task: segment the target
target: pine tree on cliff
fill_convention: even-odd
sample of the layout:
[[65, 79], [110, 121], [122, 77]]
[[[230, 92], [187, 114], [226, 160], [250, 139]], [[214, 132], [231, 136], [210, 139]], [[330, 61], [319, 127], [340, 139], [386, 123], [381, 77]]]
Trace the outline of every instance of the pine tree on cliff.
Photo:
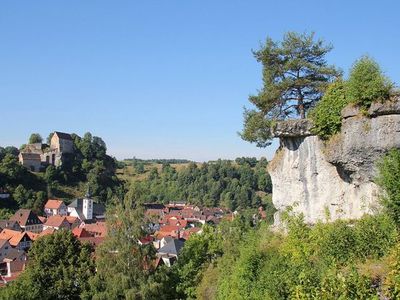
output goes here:
[[342, 73], [333, 66], [328, 65], [325, 59], [326, 54], [334, 47], [325, 44], [321, 39], [315, 40], [314, 33], [306, 34], [300, 34], [293, 32], [287, 32], [280, 43], [268, 38], [260, 50], [252, 52], [257, 60], [262, 63], [263, 88], [257, 94], [249, 97], [249, 101], [254, 105], [256, 109], [245, 109], [244, 116], [244, 128], [241, 134], [243, 139], [252, 142], [256, 142], [258, 147], [264, 147], [270, 144], [271, 137], [270, 128], [276, 120], [299, 117], [304, 119], [309, 108], [313, 107], [321, 98], [328, 85]]

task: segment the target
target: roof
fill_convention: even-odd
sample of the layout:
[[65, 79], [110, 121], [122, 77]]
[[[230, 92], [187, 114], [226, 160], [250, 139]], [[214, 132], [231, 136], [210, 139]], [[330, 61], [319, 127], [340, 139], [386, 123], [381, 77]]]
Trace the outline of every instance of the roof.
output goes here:
[[19, 229], [19, 225], [17, 221], [5, 220], [0, 220], [0, 228], [11, 228], [15, 226], [17, 224]]
[[36, 233], [28, 231], [24, 232], [27, 234], [32, 241], [36, 240], [40, 235]]
[[93, 234], [94, 236], [99, 237], [105, 237], [107, 234], [107, 228], [105, 222], [98, 222], [90, 224], [85, 224], [83, 228], [88, 232]]
[[5, 245], [8, 243], [9, 243], [7, 239], [0, 239], [0, 249]]
[[70, 225], [74, 224], [77, 220], [80, 220], [76, 217], [72, 216], [67, 216], [65, 217], [66, 219], [70, 224]]
[[158, 253], [161, 254], [167, 254], [178, 255], [184, 245], [184, 241], [179, 239], [173, 239], [175, 240], [171, 241], [168, 243], [163, 247], [158, 250]]
[[58, 209], [65, 203], [61, 200], [57, 200], [49, 199], [45, 205], [45, 208], [52, 209]]
[[6, 260], [10, 261], [19, 260], [26, 260], [26, 252], [22, 250], [14, 249], [16, 248], [11, 248], [7, 254], [6, 255], [4, 259], [3, 257], [3, 262]]
[[162, 226], [159, 230], [159, 231], [166, 232], [179, 231], [181, 227], [176, 225], [164, 225], [166, 226]]
[[25, 236], [29, 239], [32, 240], [29, 235], [25, 232], [21, 232], [7, 229], [3, 229], [0, 233], [0, 239], [4, 239], [8, 240], [13, 247], [17, 246], [20, 242]]
[[67, 140], [71, 140], [72, 142], [72, 138], [70, 134], [56, 131], [53, 133], [58, 136], [61, 139]]
[[66, 222], [69, 224], [65, 216], [55, 215], [51, 216], [49, 216], [45, 224], [43, 225], [53, 227], [58, 227], [62, 226], [63, 223]]
[[57, 229], [51, 228], [46, 228], [46, 229], [42, 231], [39, 235], [39, 237], [40, 237], [53, 234], [56, 230]]
[[36, 160], [41, 161], [41, 157], [39, 153], [23, 152], [20, 153], [20, 154], [22, 158], [22, 159], [27, 160]]
[[19, 209], [10, 219], [10, 221], [17, 221], [20, 225], [25, 226], [27, 225], [42, 224], [42, 223], [36, 214], [31, 211], [32, 210], [26, 209]]
[[47, 219], [47, 218], [42, 216], [38, 216], [39, 220], [43, 223], [45, 223]]
[[83, 228], [76, 227], [72, 230], [72, 234], [78, 238], [91, 237], [93, 236], [88, 232], [88, 231]]

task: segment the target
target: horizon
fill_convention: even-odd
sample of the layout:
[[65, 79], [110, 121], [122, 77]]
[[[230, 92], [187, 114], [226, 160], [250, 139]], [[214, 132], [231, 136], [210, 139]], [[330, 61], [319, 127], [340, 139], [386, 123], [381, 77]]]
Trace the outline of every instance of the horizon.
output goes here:
[[199, 162], [220, 159], [234, 159], [241, 156], [271, 159], [277, 147], [276, 141], [269, 148], [261, 149], [241, 139], [237, 133], [242, 127], [243, 106], [251, 107], [247, 97], [262, 87], [261, 65], [254, 59], [251, 51], [259, 48], [268, 36], [280, 41], [286, 31], [308, 32], [315, 31], [317, 38], [322, 38], [335, 47], [327, 56], [328, 63], [335, 65], [347, 72], [353, 62], [366, 53], [375, 58], [390, 79], [398, 85], [400, 81], [400, 68], [398, 31], [400, 20], [396, 15], [400, 5], [395, 1], [384, 1], [375, 5], [361, 1], [325, 3], [314, 1], [280, 3], [255, 1], [250, 4], [237, 1], [183, 3], [178, 1], [137, 3], [122, 1], [117, 4], [106, 1], [87, 2], [75, 1], [62, 2], [37, 1], [31, 2], [2, 4], [0, 12], [0, 38], [3, 46], [0, 50], [0, 92], [3, 128], [0, 132], [0, 146], [19, 146], [27, 142], [30, 134], [39, 132], [45, 140], [50, 132], [57, 130], [82, 136], [86, 131], [106, 141], [108, 153], [120, 160], [136, 157], [143, 159], [186, 159]]

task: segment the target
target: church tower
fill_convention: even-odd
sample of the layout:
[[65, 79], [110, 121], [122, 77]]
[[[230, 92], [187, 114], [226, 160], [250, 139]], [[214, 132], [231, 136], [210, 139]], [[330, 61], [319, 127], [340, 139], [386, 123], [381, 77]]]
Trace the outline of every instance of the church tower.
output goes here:
[[82, 202], [82, 212], [86, 220], [89, 220], [93, 219], [93, 199], [91, 199], [90, 191], [88, 187], [88, 190]]

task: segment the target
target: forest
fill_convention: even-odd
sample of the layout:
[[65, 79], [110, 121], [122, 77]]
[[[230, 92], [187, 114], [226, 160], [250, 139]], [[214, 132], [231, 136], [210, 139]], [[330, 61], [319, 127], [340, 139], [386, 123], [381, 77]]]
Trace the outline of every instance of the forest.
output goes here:
[[[198, 164], [191, 163], [178, 167], [168, 164], [163, 164], [160, 169], [150, 166], [143, 179], [134, 181], [133, 184], [144, 190], [142, 202], [152, 202], [167, 203], [171, 201], [186, 201], [192, 204], [201, 205], [210, 207], [221, 206], [231, 210], [240, 209], [245, 209], [251, 207], [256, 208], [266, 201], [272, 190], [271, 179], [266, 169], [268, 163], [265, 158], [258, 160], [254, 158], [237, 158], [235, 161], [223, 160]], [[136, 163], [134, 167], [137, 173], [146, 172]]]

